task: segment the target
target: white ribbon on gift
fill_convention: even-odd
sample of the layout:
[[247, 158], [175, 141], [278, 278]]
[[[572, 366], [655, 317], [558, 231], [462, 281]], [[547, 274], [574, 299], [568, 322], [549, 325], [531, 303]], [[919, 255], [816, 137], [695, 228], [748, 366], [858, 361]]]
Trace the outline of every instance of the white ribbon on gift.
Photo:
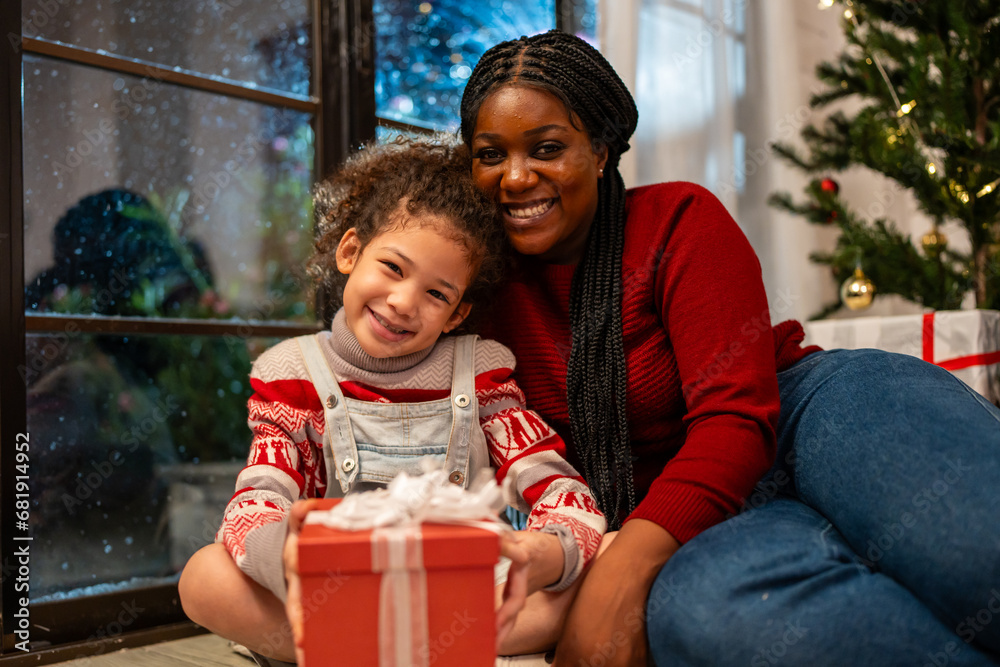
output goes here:
[[375, 529], [372, 534], [372, 571], [381, 573], [379, 605], [379, 667], [428, 666], [429, 650], [429, 633], [427, 613], [427, 590], [426, 571], [423, 566], [421, 530], [419, 525], [408, 524], [404, 526], [393, 526]]
[[382, 572], [379, 605], [379, 667], [428, 667], [430, 657], [426, 572], [423, 561], [421, 524], [425, 522], [468, 525], [499, 532], [507, 527], [497, 516], [504, 505], [503, 496], [490, 471], [481, 471], [468, 490], [448, 482], [444, 469], [413, 477], [401, 472], [386, 488], [348, 495], [334, 508], [308, 513], [304, 522], [347, 531], [371, 530], [372, 572]]

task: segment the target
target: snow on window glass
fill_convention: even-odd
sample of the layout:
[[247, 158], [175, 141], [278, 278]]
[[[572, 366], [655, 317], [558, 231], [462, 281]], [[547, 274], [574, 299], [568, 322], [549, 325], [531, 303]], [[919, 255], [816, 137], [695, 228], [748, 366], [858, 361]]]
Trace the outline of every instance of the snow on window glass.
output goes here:
[[73, 2], [23, 2], [22, 23], [25, 37], [39, 37], [110, 54], [301, 95], [309, 94], [312, 19], [309, 0], [285, 0], [263, 3], [223, 0], [207, 2], [165, 2], [161, 0], [77, 0]]
[[28, 55], [24, 60], [24, 143], [26, 308], [31, 311], [128, 316], [310, 320], [311, 314], [305, 295], [308, 282], [302, 267], [311, 247], [311, 201], [314, 141], [310, 115], [180, 87], [150, 77], [140, 78]]
[[100, 587], [140, 578], [174, 576], [197, 549], [212, 541], [249, 448], [250, 433], [246, 426], [250, 363], [274, 340], [189, 336], [131, 336], [91, 335], [75, 331], [28, 335], [26, 353], [27, 427], [31, 434], [33, 475], [31, 520], [34, 545], [30, 585], [33, 600], [101, 592]]
[[458, 110], [463, 90], [473, 68], [487, 49], [501, 41], [542, 32], [555, 27], [555, 0], [535, 0], [527, 2], [513, 2], [509, 0], [439, 0], [432, 2], [419, 2], [412, 0], [375, 0], [374, 7], [376, 34], [376, 102], [378, 115], [393, 120], [442, 129], [454, 129], [458, 123]]

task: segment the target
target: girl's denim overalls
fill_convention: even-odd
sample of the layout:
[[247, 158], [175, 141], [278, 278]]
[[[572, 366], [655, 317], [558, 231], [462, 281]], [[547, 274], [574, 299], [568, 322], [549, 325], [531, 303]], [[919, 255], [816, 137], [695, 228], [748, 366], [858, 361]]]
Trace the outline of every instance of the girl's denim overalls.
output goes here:
[[383, 487], [400, 472], [416, 475], [422, 472], [421, 462], [429, 458], [436, 466], [445, 465], [451, 482], [467, 487], [473, 475], [490, 465], [485, 436], [479, 424], [475, 386], [474, 359], [476, 336], [455, 337], [451, 394], [449, 398], [415, 403], [378, 403], [345, 398], [314, 334], [297, 338], [307, 368], [324, 408], [325, 422], [323, 449], [327, 475], [326, 497], [341, 497], [349, 492]]

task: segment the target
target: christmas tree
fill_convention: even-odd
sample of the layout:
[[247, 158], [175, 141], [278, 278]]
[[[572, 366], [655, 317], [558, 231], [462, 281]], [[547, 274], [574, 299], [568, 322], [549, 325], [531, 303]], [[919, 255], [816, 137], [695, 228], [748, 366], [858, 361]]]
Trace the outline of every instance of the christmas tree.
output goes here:
[[[802, 130], [805, 152], [780, 143], [773, 147], [778, 154], [813, 176], [802, 201], [786, 193], [775, 193], [770, 200], [773, 206], [801, 215], [812, 223], [840, 227], [834, 251], [812, 253], [811, 260], [831, 267], [845, 303], [855, 309], [871, 303], [873, 282], [879, 293], [896, 293], [932, 309], [958, 309], [968, 291], [974, 292], [977, 307], [1000, 309], [1000, 4], [995, 0], [823, 0], [822, 5], [842, 8], [847, 45], [836, 62], [820, 64], [816, 72], [824, 88], [809, 102], [815, 110], [849, 98], [860, 103], [853, 114], [838, 110]], [[912, 192], [921, 209], [935, 222], [918, 247], [888, 219], [864, 219], [843, 200], [833, 174], [858, 164], [882, 174]], [[938, 226], [956, 220], [969, 235], [971, 252], [955, 252]], [[837, 302], [825, 308], [820, 317], [840, 307]]]

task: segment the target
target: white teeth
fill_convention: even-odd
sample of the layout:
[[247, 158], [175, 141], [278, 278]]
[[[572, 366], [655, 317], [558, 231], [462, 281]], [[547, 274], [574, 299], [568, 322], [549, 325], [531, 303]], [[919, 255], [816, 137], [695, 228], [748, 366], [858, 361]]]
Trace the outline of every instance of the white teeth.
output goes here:
[[373, 315], [380, 324], [390, 331], [394, 333], [400, 334], [409, 333], [409, 331], [404, 329], [393, 327], [374, 311], [372, 311]]
[[525, 208], [515, 208], [509, 205], [507, 206], [507, 210], [512, 217], [519, 219], [523, 219], [533, 217], [541, 214], [551, 208], [554, 202], [553, 198], [539, 204]]

